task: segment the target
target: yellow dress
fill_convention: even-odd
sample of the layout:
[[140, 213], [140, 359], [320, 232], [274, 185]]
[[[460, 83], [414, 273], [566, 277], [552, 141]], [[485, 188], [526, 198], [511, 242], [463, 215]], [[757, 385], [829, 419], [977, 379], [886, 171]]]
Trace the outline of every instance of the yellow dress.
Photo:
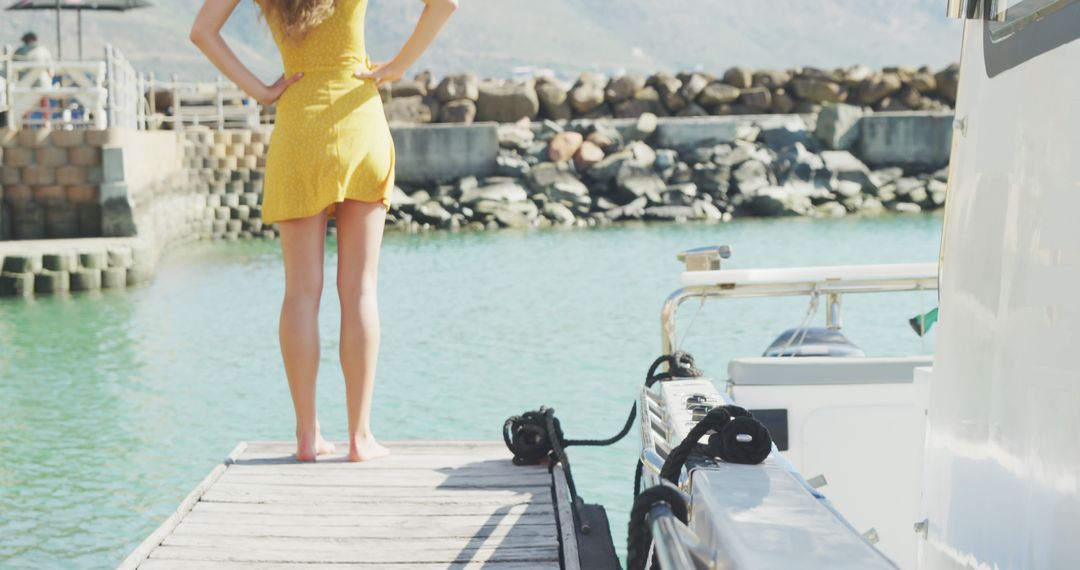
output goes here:
[[332, 15], [312, 29], [300, 40], [286, 39], [275, 17], [268, 15], [267, 21], [281, 54], [286, 78], [300, 71], [304, 76], [287, 88], [277, 103], [275, 126], [269, 144], [265, 174], [262, 219], [266, 224], [314, 215], [329, 207], [329, 215], [333, 216], [335, 205], [347, 199], [368, 202], [381, 202], [389, 208], [389, 197], [394, 185], [395, 149], [378, 90], [373, 81], [354, 78], [354, 72], [372, 68], [365, 47], [363, 31], [367, 0], [337, 0]]

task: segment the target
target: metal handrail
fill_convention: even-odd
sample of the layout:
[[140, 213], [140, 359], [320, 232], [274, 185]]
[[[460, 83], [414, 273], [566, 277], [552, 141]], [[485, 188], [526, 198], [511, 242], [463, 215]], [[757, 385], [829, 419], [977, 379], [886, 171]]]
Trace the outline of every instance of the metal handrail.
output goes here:
[[669, 354], [677, 344], [677, 312], [680, 305], [688, 299], [699, 298], [750, 298], [819, 295], [828, 298], [827, 326], [839, 329], [841, 297], [846, 294], [925, 291], [938, 289], [938, 265], [934, 263], [916, 264], [870, 265], [862, 266], [833, 266], [778, 269], [685, 271], [680, 278], [684, 286], [673, 292], [666, 300], [661, 310], [662, 354]]

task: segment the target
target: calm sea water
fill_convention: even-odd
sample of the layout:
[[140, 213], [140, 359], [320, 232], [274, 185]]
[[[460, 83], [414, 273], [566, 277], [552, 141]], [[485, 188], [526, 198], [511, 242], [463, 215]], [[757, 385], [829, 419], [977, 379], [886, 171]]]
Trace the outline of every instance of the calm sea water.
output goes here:
[[[290, 439], [294, 423], [277, 346], [276, 321], [283, 288], [277, 241], [192, 244], [166, 254], [154, 283], [134, 290], [30, 301], [0, 300], [0, 567], [112, 567], [168, 515], [195, 484], [241, 440]], [[408, 235], [387, 235], [381, 269], [383, 344], [376, 394], [374, 429], [382, 439], [497, 439], [504, 418], [544, 404], [555, 407], [569, 438], [606, 437], [619, 429], [648, 367], [659, 351], [659, 310], [664, 297], [677, 286], [676, 251], [694, 246], [727, 243], [736, 249], [729, 267], [935, 261], [941, 228], [939, 217], [897, 217], [860, 220], [750, 220], [721, 225], [637, 225], [585, 230]], [[806, 298], [744, 301], [710, 301], [698, 315], [683, 344], [710, 375], [723, 379], [729, 357], [759, 354], [782, 329], [799, 324], [806, 310]], [[844, 300], [845, 333], [872, 355], [931, 353], [933, 339], [922, 341], [912, 333], [905, 320], [935, 305], [933, 293], [851, 297]], [[638, 440], [633, 434], [611, 448], [570, 448], [572, 463], [582, 496], [608, 506], [617, 548], [623, 551]], [[344, 437], [343, 384], [337, 357], [337, 301], [333, 288], [336, 258], [330, 241], [321, 322], [320, 417], [328, 436]], [[684, 327], [699, 306], [689, 302], [682, 311]]]

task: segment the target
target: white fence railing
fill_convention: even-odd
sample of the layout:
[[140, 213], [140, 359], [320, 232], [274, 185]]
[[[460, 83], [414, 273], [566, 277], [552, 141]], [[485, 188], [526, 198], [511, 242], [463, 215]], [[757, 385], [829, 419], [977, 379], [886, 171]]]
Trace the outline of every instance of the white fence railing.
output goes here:
[[216, 82], [181, 82], [175, 74], [168, 82], [159, 80], [151, 73], [139, 73], [119, 49], [106, 45], [103, 60], [39, 62], [16, 61], [11, 46], [5, 46], [0, 54], [0, 112], [6, 112], [8, 128], [104, 128], [113, 126], [140, 129], [182, 129], [188, 126], [209, 126], [220, 130], [228, 128], [251, 128], [274, 119], [261, 105], [230, 82], [226, 82], [219, 76]]

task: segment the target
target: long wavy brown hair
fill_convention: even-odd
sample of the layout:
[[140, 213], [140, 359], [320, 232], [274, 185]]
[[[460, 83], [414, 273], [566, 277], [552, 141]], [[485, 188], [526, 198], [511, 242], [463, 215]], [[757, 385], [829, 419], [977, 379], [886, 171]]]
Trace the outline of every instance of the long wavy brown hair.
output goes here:
[[337, 0], [257, 0], [265, 17], [275, 18], [280, 22], [283, 33], [286, 37], [296, 40], [302, 39], [310, 30], [327, 19], [333, 12]]

